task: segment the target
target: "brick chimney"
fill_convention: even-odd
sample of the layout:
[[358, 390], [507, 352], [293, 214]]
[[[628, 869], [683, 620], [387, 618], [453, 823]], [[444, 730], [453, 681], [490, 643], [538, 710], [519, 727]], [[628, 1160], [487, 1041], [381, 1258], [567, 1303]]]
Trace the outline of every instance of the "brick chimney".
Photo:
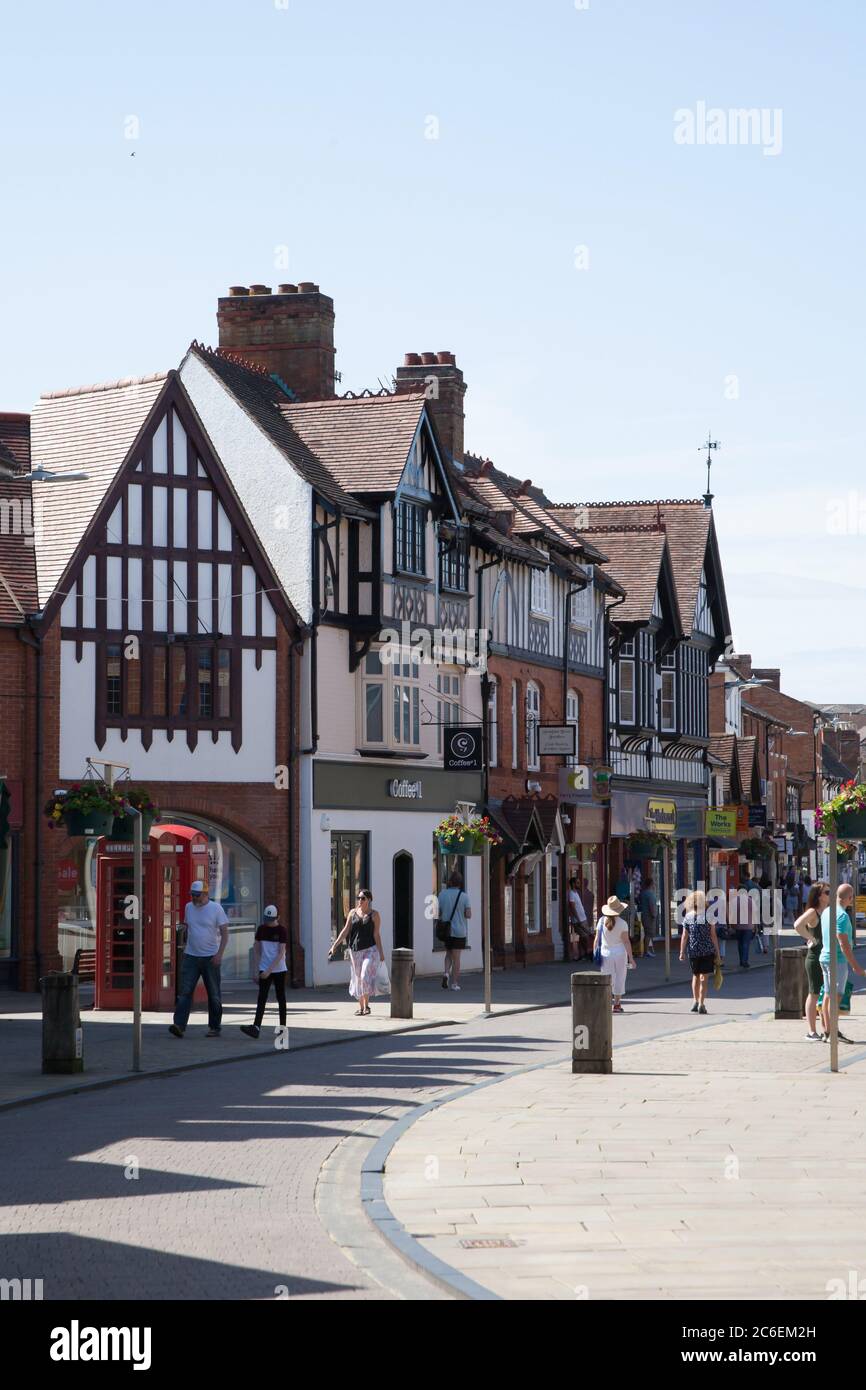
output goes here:
[[279, 285], [275, 293], [266, 285], [232, 286], [228, 295], [218, 300], [219, 347], [279, 377], [302, 401], [334, 397], [334, 301], [320, 292], [318, 286], [309, 282]]
[[403, 366], [396, 368], [397, 394], [404, 394], [421, 391], [425, 394], [443, 447], [449, 459], [462, 468], [464, 456], [464, 418], [463, 399], [466, 389], [462, 371], [456, 365], [454, 354], [448, 351], [428, 352], [421, 353], [406, 353]]
[[769, 687], [780, 693], [780, 685], [781, 673], [779, 668], [754, 668], [752, 673], [755, 679], [767, 682]]

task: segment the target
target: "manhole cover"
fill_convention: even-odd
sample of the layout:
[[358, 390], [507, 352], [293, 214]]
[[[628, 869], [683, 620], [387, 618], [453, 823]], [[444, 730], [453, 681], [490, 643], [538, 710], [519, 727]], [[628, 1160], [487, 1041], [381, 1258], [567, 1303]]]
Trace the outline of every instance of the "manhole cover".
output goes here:
[[500, 1238], [483, 1238], [481, 1239], [461, 1239], [459, 1243], [462, 1247], [467, 1249], [490, 1248], [515, 1248], [526, 1242]]

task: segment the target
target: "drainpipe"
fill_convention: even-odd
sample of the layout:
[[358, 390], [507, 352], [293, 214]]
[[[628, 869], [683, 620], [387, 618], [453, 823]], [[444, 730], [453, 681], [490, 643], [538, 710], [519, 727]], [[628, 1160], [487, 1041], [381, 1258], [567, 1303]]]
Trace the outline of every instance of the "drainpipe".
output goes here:
[[43, 863], [43, 830], [41, 806], [43, 743], [43, 636], [38, 624], [42, 615], [29, 615], [24, 619], [30, 632], [18, 631], [19, 640], [36, 651], [36, 692], [34, 771], [33, 807], [34, 815], [33, 899], [34, 907], [34, 953], [37, 982], [42, 972], [42, 938], [41, 931]]
[[[610, 672], [611, 662], [610, 643], [611, 611], [625, 602], [627, 594], [624, 594], [605, 607], [604, 618], [604, 647], [603, 727], [604, 747], [603, 756], [610, 762]], [[608, 818], [604, 855], [604, 871], [607, 881], [606, 886], [610, 886], [610, 853], [612, 808], [609, 802], [607, 814]], [[603, 891], [599, 896], [604, 897]]]
[[[483, 808], [486, 809], [489, 797], [489, 705], [490, 683], [488, 672], [485, 668], [481, 678], [482, 714], [482, 746]], [[482, 583], [478, 577], [485, 571], [500, 564], [502, 557], [500, 553], [491, 560], [477, 567], [475, 571], [477, 588], [476, 593], [476, 630], [479, 642], [482, 628]], [[491, 616], [491, 626], [488, 630], [488, 647], [489, 645], [489, 635], [492, 631], [492, 614]]]

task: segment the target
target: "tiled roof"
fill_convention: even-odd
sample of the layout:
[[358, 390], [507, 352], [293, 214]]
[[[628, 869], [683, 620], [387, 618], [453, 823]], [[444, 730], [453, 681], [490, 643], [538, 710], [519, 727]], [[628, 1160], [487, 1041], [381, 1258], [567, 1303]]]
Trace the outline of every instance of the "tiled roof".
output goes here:
[[[30, 483], [6, 475], [5, 470], [0, 470], [0, 559], [0, 625], [19, 625], [25, 615], [37, 611], [39, 607], [36, 579], [36, 560], [34, 524]], [[0, 415], [0, 446], [5, 461], [19, 468], [26, 468], [29, 462], [29, 418], [25, 416], [10, 417]]]
[[424, 393], [377, 395], [352, 399], [338, 398], [313, 402], [280, 404], [280, 413], [306, 447], [316, 456], [341, 487], [354, 494], [393, 493], [400, 482], [425, 405]]
[[683, 627], [686, 637], [692, 633], [701, 575], [705, 559], [713, 512], [699, 500], [666, 500], [623, 502], [557, 505], [554, 510], [578, 514], [583, 523], [581, 530], [588, 529], [591, 536], [596, 529], [605, 530], [626, 526], [662, 526], [667, 536], [680, 604]]
[[845, 782], [851, 780], [852, 773], [839, 758], [828, 748], [826, 744], [822, 744], [822, 771], [827, 780]]
[[724, 800], [727, 804], [739, 799], [739, 766], [735, 769], [735, 761], [737, 757], [737, 739], [735, 734], [711, 735], [708, 747], [709, 751], [722, 765], [716, 775], [721, 779]]
[[344, 489], [318, 456], [290, 418], [283, 413], [282, 407], [289, 404], [285, 392], [277, 382], [261, 369], [252, 367], [229, 355], [206, 348], [194, 341], [190, 350], [224, 385], [247, 413], [277, 446], [300, 475], [327, 501], [349, 515], [368, 518], [371, 514]]
[[34, 462], [57, 474], [84, 471], [88, 478], [67, 484], [58, 481], [33, 484], [35, 508], [41, 511], [42, 538], [37, 548], [39, 603], [44, 607], [73, 555], [166, 382], [166, 374], [161, 374], [42, 395], [31, 416], [31, 449]]
[[747, 801], [751, 800], [753, 784], [753, 775], [755, 768], [755, 761], [757, 746], [757, 740], [755, 736], [737, 737], [737, 758], [743, 797]]
[[645, 623], [651, 619], [653, 602], [658, 585], [666, 547], [665, 534], [654, 529], [599, 533], [598, 540], [608, 557], [605, 569], [626, 591], [625, 601], [614, 609], [617, 620], [625, 622]]

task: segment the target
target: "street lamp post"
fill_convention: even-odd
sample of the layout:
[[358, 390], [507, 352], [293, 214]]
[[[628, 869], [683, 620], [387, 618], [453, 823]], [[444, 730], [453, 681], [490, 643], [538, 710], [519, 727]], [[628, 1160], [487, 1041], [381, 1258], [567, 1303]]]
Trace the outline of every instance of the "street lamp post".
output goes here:
[[837, 901], [838, 877], [837, 837], [835, 831], [831, 831], [828, 836], [829, 873], [829, 956], [830, 998], [829, 1002], [830, 1030], [830, 1064], [831, 1072], [838, 1072], [838, 1031], [839, 1003], [837, 989], [838, 968], [837, 963]]
[[[142, 961], [143, 927], [142, 905], [143, 899], [143, 828], [142, 813], [129, 802], [124, 801], [124, 813], [134, 817], [133, 859], [134, 863], [133, 892], [133, 1011], [132, 1070], [139, 1073], [142, 1069]], [[86, 762], [90, 768], [103, 767], [103, 780], [109, 788], [114, 788], [117, 772], [130, 772], [129, 766], [87, 758]]]

